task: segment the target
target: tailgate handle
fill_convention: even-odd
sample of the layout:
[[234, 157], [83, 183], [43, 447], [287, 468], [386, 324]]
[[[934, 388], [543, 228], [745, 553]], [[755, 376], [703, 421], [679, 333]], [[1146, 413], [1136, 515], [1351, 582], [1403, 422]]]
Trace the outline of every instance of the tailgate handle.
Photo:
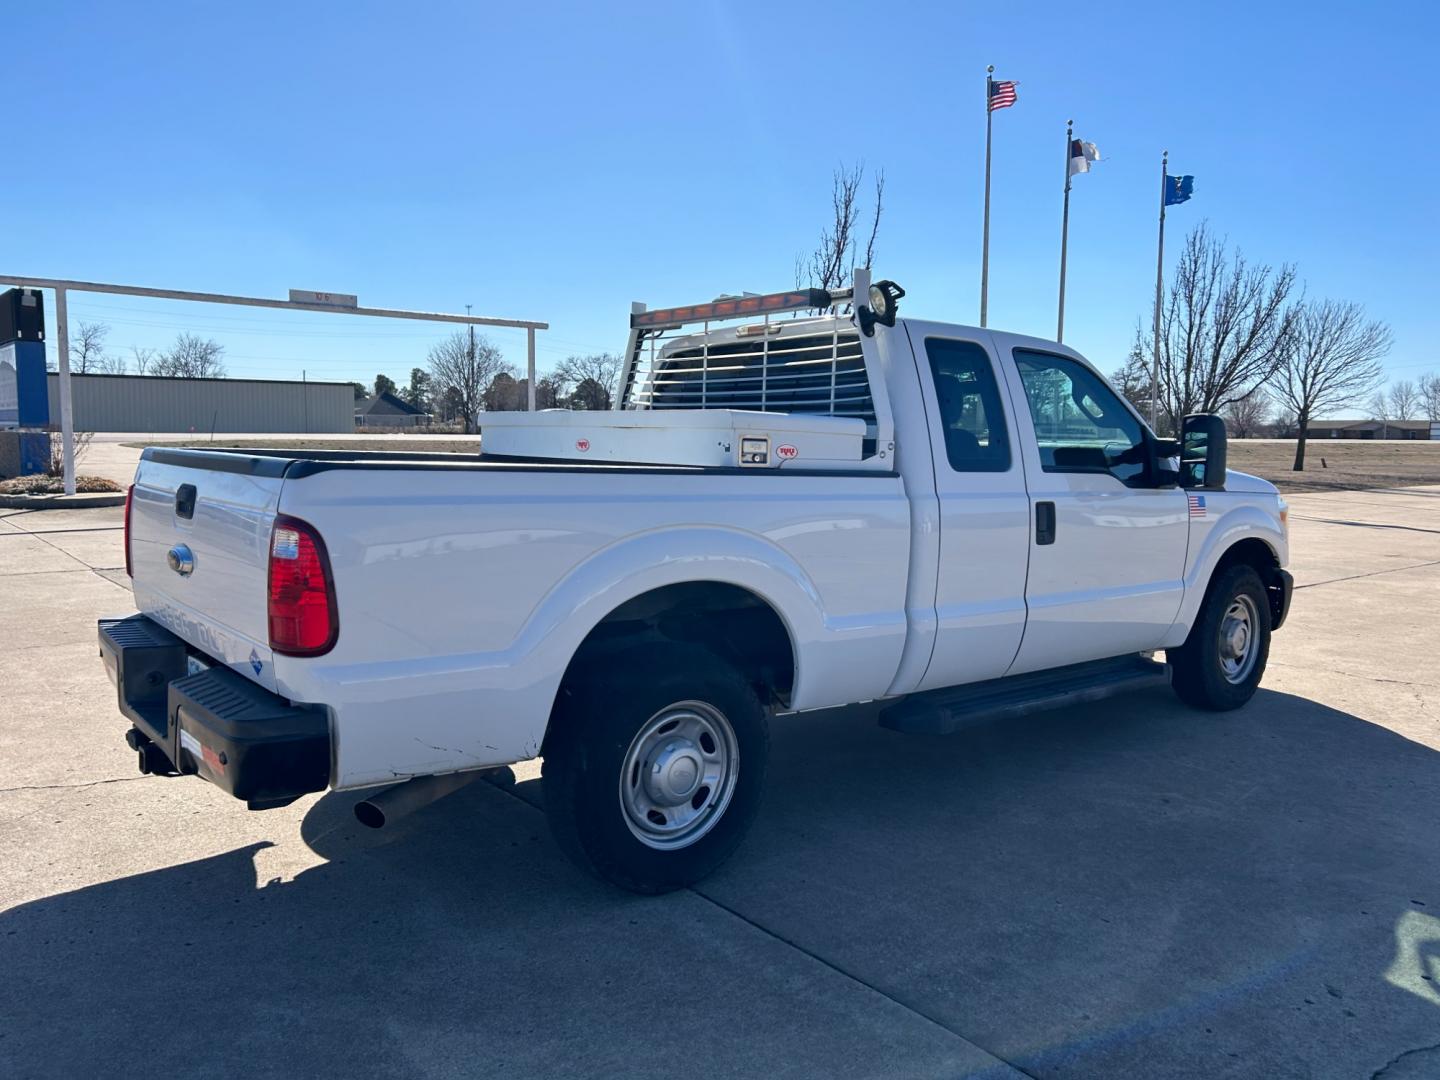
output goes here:
[[185, 519], [192, 519], [194, 511], [197, 492], [195, 486], [189, 483], [180, 485], [175, 494], [175, 511], [178, 516]]
[[1055, 543], [1056, 529], [1056, 510], [1055, 503], [1050, 501], [1040, 501], [1035, 503], [1036, 523], [1036, 545], [1048, 545]]

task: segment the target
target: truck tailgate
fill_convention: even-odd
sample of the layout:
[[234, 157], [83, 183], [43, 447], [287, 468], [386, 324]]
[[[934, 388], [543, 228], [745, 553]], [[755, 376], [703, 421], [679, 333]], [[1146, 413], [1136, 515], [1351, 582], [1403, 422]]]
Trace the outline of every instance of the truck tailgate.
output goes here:
[[[276, 689], [267, 622], [268, 555], [272, 528], [284, 479], [280, 476], [199, 465], [207, 455], [198, 455], [195, 467], [147, 459], [141, 461], [132, 497], [130, 524], [130, 550], [135, 598], [139, 610], [216, 660], [272, 691]], [[247, 459], [234, 456], [237, 465]]]

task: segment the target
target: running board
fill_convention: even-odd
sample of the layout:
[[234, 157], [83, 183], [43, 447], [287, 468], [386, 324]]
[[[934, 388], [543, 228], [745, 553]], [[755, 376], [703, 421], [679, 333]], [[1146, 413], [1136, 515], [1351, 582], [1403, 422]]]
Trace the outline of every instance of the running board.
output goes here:
[[1125, 692], [1170, 684], [1169, 666], [1137, 655], [1083, 663], [1056, 669], [913, 694], [882, 710], [878, 719], [881, 726], [909, 734], [951, 734], [962, 725], [981, 720], [1019, 717], [1034, 712], [1096, 701]]

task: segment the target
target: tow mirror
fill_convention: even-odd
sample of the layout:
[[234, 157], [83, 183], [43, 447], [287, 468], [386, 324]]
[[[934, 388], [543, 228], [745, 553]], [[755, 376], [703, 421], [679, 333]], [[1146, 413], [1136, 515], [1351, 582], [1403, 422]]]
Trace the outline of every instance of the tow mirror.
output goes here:
[[1172, 461], [1179, 458], [1181, 454], [1181, 444], [1179, 440], [1164, 438], [1153, 438], [1152, 443], [1155, 458], [1153, 465], [1155, 486], [1159, 488], [1172, 488], [1178, 486], [1180, 479], [1180, 473], [1170, 466]]
[[1226, 477], [1227, 447], [1226, 425], [1221, 417], [1211, 414], [1192, 414], [1184, 417], [1182, 425], [1181, 450], [1181, 486], [1187, 488], [1223, 489]]

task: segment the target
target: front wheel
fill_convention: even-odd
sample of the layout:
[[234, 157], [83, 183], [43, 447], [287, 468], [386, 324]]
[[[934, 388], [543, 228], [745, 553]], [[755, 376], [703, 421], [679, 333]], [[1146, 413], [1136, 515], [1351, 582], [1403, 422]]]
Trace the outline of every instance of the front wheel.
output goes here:
[[740, 674], [707, 650], [691, 646], [654, 644], [586, 666], [566, 679], [555, 708], [545, 746], [543, 772], [546, 813], [558, 843], [582, 868], [624, 889], [649, 894], [666, 892], [698, 882], [723, 862], [743, 838], [758, 809], [768, 758], [768, 731], [764, 709], [755, 691]]
[[1174, 689], [1183, 700], [1197, 707], [1218, 711], [1235, 709], [1250, 701], [1266, 668], [1271, 632], [1271, 616], [1267, 593], [1255, 569], [1242, 564], [1229, 567], [1213, 580], [1185, 644], [1167, 652]]

